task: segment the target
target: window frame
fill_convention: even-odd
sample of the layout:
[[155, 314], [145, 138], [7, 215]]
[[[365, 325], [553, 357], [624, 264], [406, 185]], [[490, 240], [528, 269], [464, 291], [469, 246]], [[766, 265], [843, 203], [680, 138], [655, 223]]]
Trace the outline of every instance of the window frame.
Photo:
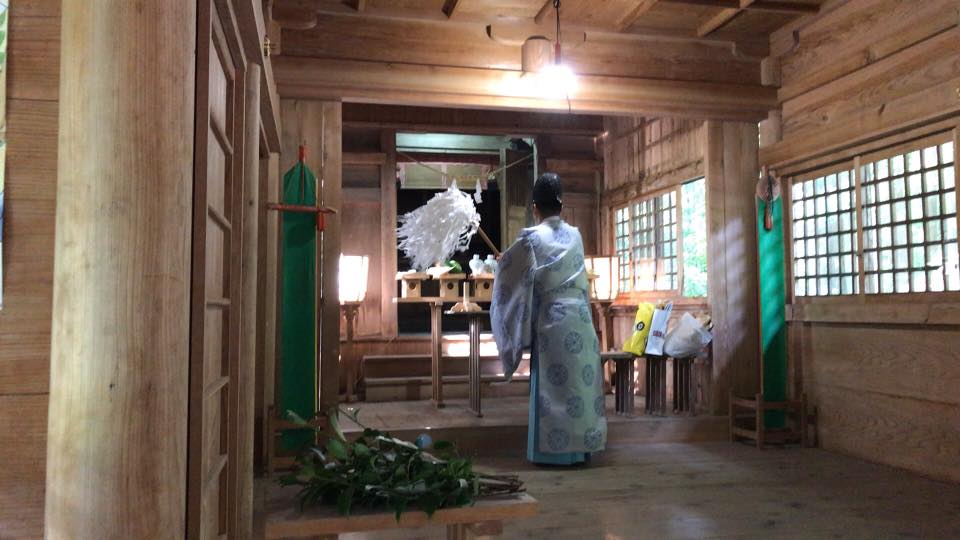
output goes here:
[[[612, 224], [611, 230], [613, 253], [619, 257], [623, 251], [619, 250], [617, 244], [618, 239], [624, 237], [617, 234], [617, 227], [621, 222], [618, 218], [618, 212], [627, 209], [626, 231], [627, 244], [626, 251], [631, 259], [626, 263], [621, 259], [621, 281], [618, 299], [629, 299], [639, 301], [664, 300], [676, 300], [681, 299], [694, 302], [705, 301], [708, 296], [688, 297], [683, 296], [684, 285], [683, 214], [682, 187], [689, 183], [702, 180], [706, 182], [705, 175], [697, 175], [666, 187], [650, 191], [617, 203], [609, 207]], [[647, 290], [638, 290], [635, 272], [637, 261], [633, 259], [636, 247], [634, 243], [634, 222], [635, 218], [634, 209], [637, 205], [649, 201], [655, 201], [653, 215], [654, 221], [653, 236], [654, 259], [656, 267], [652, 282], [654, 288]], [[676, 262], [674, 287], [669, 289], [656, 289], [657, 280], [661, 278], [661, 271], [665, 266], [666, 260], [662, 255], [664, 246], [663, 233], [665, 224], [674, 226], [674, 238], [665, 240], [675, 242], [675, 253], [668, 258]], [[674, 209], [676, 216], [674, 222], [667, 224], [661, 223], [662, 208], [659, 202], [662, 196], [673, 192]], [[627, 291], [623, 286], [624, 282], [632, 284]], [[625, 276], [623, 272], [624, 267], [628, 269], [629, 275]]]
[[[796, 171], [785, 177], [782, 191], [784, 215], [785, 283], [788, 304], [806, 305], [813, 304], [896, 304], [913, 302], [926, 303], [953, 302], [960, 301], [960, 291], [892, 292], [867, 293], [866, 280], [863, 204], [863, 165], [916, 151], [921, 151], [930, 146], [953, 142], [954, 146], [953, 168], [955, 181], [954, 194], [957, 200], [958, 212], [954, 217], [960, 229], [960, 171], [960, 127], [942, 127], [906, 140], [894, 141], [882, 147], [862, 148], [846, 154], [842, 160], [834, 160], [825, 165], [821, 164], [811, 168], [790, 167]], [[797, 295], [795, 287], [793, 212], [793, 187], [796, 182], [802, 182], [839, 171], [852, 169], [854, 174], [856, 220], [857, 290], [855, 294], [844, 294], [821, 296]], [[913, 196], [907, 195], [906, 201]]]

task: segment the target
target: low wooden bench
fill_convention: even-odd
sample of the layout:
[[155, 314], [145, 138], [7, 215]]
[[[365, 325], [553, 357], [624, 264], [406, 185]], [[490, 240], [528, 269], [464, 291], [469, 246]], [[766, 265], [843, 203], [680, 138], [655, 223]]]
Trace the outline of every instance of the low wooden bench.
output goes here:
[[304, 538], [328, 540], [338, 538], [338, 534], [398, 529], [413, 529], [436, 525], [446, 525], [447, 540], [464, 540], [474, 538], [490, 538], [502, 534], [504, 521], [534, 516], [539, 512], [539, 502], [527, 493], [485, 498], [471, 506], [437, 510], [429, 519], [424, 512], [411, 510], [403, 513], [398, 521], [393, 512], [360, 509], [348, 516], [341, 516], [334, 507], [326, 506], [309, 508], [300, 513], [295, 497], [298, 487], [271, 486], [268, 491], [266, 509], [265, 538], [270, 540]]

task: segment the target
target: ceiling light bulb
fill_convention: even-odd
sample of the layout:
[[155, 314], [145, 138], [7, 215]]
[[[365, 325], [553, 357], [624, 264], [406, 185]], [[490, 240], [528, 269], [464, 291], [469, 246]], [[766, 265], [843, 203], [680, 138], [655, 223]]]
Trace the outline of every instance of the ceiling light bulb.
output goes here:
[[577, 86], [577, 80], [576, 76], [570, 67], [562, 64], [551, 64], [544, 67], [538, 74], [538, 92], [543, 97], [551, 99], [564, 99], [570, 97], [576, 92]]

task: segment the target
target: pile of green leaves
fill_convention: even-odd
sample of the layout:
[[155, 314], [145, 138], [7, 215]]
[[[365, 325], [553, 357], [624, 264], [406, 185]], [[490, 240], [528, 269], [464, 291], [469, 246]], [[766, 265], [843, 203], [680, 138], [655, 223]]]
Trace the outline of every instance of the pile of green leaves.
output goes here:
[[[361, 425], [355, 413], [341, 412], [363, 428], [363, 432], [351, 442], [343, 435], [335, 410], [328, 416], [333, 433], [324, 447], [310, 446], [298, 458], [293, 473], [278, 478], [281, 484], [301, 486], [297, 497], [301, 508], [323, 504], [335, 504], [341, 514], [348, 515], [357, 506], [378, 509], [388, 508], [394, 511], [398, 520], [402, 512], [412, 508], [432, 514], [438, 509], [472, 504], [480, 497], [523, 491], [521, 481], [515, 475], [488, 475], [474, 471], [470, 460], [457, 455], [455, 447], [448, 442], [438, 441], [432, 445], [432, 454], [412, 443], [394, 438], [387, 433]], [[309, 427], [307, 422], [288, 411], [291, 420]]]

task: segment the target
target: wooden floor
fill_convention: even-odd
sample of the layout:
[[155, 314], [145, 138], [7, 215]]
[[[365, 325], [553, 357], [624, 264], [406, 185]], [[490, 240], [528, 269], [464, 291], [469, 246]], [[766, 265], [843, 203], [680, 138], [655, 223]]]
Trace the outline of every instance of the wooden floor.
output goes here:
[[[484, 400], [484, 416], [479, 418], [468, 411], [466, 400], [448, 400], [446, 408], [436, 409], [427, 401], [410, 401], [358, 404], [360, 422], [368, 427], [389, 431], [392, 435], [408, 440], [413, 440], [422, 433], [428, 433], [435, 439], [455, 443], [462, 455], [476, 457], [522, 457], [525, 453], [527, 438], [528, 397], [500, 397]], [[725, 417], [702, 415], [694, 416], [651, 416], [639, 413], [629, 416], [614, 415], [613, 396], [607, 396], [608, 445], [683, 442], [724, 441], [728, 439], [728, 423]], [[361, 428], [344, 419], [344, 430], [347, 434], [360, 432]]]
[[[425, 428], [449, 428], [507, 426], [526, 426], [528, 422], [529, 396], [485, 398], [482, 403], [483, 417], [477, 417], [468, 410], [468, 403], [466, 399], [447, 399], [444, 408], [437, 409], [427, 400], [342, 404], [343, 409], [359, 412], [358, 418], [362, 424], [372, 428], [393, 431], [402, 429]], [[642, 414], [642, 397], [636, 397], [640, 409], [635, 415], [621, 416], [614, 414], [614, 395], [607, 395], [607, 414], [608, 422], [639, 422], [648, 421], [652, 418]], [[358, 429], [348, 419], [344, 424], [345, 430]]]
[[[535, 518], [505, 524], [504, 539], [599, 540], [689, 538], [778, 538], [801, 539], [834, 538], [960, 538], [960, 485], [940, 483], [898, 470], [815, 449], [758, 449], [737, 443], [711, 442], [628, 445], [616, 446], [598, 455], [589, 467], [569, 470], [536, 468], [517, 458], [477, 459], [477, 464], [493, 471], [519, 471], [530, 493], [541, 502], [541, 514]], [[372, 534], [341, 535], [342, 540], [444, 539], [443, 527]]]

